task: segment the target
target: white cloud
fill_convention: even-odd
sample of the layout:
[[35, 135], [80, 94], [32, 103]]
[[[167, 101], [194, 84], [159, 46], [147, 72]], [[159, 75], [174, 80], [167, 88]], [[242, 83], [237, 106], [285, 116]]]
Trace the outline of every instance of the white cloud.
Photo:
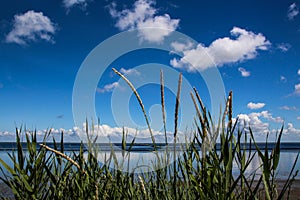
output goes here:
[[[195, 48], [181, 47], [183, 55], [183, 57], [179, 60], [175, 58], [170, 62], [173, 67], [180, 68], [184, 68], [191, 72], [197, 70], [204, 70], [211, 67], [216, 66], [221, 66], [232, 63], [241, 62], [246, 60], [253, 59], [257, 56], [259, 50], [267, 50], [271, 43], [260, 33], [256, 34], [250, 31], [236, 27], [234, 27], [230, 32], [233, 38], [226, 37], [217, 39], [211, 43], [207, 48], [202, 44], [198, 44]], [[175, 52], [177, 50], [174, 48]], [[188, 46], [188, 44], [185, 45]]]
[[[249, 125], [254, 133], [255, 138], [259, 139], [255, 141], [265, 141], [266, 133], [275, 133], [279, 130], [271, 129], [270, 131], [270, 124], [263, 121], [265, 115], [268, 116], [270, 115], [265, 113], [254, 113], [247, 114], [240, 114], [235, 118], [233, 120], [234, 124], [237, 118], [239, 119], [238, 124], [238, 128], [248, 130]], [[103, 123], [102, 125], [94, 125], [94, 127], [89, 127], [89, 131], [93, 130], [93, 132], [90, 132], [90, 136], [98, 136], [98, 140], [95, 142], [108, 142], [119, 143], [122, 141], [122, 137], [123, 127], [112, 127]], [[61, 128], [59, 129], [51, 128], [51, 133], [47, 140], [51, 142], [53, 137], [59, 142], [61, 135], [62, 131], [64, 134], [64, 142], [78, 142], [82, 141], [86, 139], [86, 123], [81, 127], [74, 127], [70, 129], [65, 129]], [[143, 129], [139, 130], [134, 128], [126, 127], [125, 125], [124, 129], [128, 135], [127, 142], [131, 142], [134, 137], [136, 137], [135, 143], [141, 143], [145, 142], [150, 143], [152, 142], [150, 135], [149, 129]], [[283, 140], [288, 141], [292, 141], [296, 138], [298, 141], [300, 138], [300, 129], [295, 128], [292, 123], [288, 123], [286, 127], [283, 129], [283, 133], [290, 136], [288, 137], [283, 137]], [[7, 131], [0, 132], [0, 141], [15, 141], [15, 134]], [[152, 130], [153, 135], [157, 143], [162, 142], [160, 143], [165, 143], [165, 137], [164, 133], [156, 130]], [[43, 141], [45, 134], [49, 132], [49, 128], [48, 130], [37, 130], [37, 141]], [[185, 142], [186, 136], [181, 132], [179, 132], [178, 135], [179, 142]], [[167, 132], [167, 138], [169, 143], [173, 143], [173, 132]], [[296, 119], [300, 120], [300, 116]], [[277, 134], [273, 134], [273, 136]], [[21, 132], [24, 133], [25, 131]]]
[[20, 45], [25, 45], [29, 42], [34, 42], [40, 40], [44, 40], [48, 42], [54, 43], [53, 37], [52, 37], [56, 30], [55, 26], [51, 20], [41, 12], [36, 12], [31, 10], [23, 14], [17, 15], [14, 16], [13, 27], [13, 29], [7, 34], [6, 38], [6, 42], [11, 43], [16, 43]]
[[288, 9], [287, 16], [289, 20], [293, 20], [299, 13], [299, 9], [297, 5], [295, 4], [297, 3], [294, 3], [290, 5]]
[[280, 76], [280, 81], [284, 83], [286, 83], [287, 82], [287, 78], [284, 76]]
[[245, 127], [250, 126], [253, 131], [253, 132], [260, 133], [267, 133], [269, 132], [270, 124], [267, 122], [283, 123], [283, 119], [280, 117], [273, 117], [272, 114], [267, 111], [264, 111], [260, 112], [253, 112], [249, 114], [239, 114], [233, 121], [235, 122], [236, 119], [239, 119], [238, 124], [240, 128], [244, 128]]
[[283, 133], [288, 134], [300, 134], [300, 129], [296, 129], [293, 125], [292, 123], [288, 123], [287, 126], [287, 128], [283, 130]]
[[68, 13], [70, 9], [75, 6], [79, 6], [81, 9], [85, 10], [87, 6], [89, 0], [63, 0], [63, 5], [67, 10]]
[[279, 107], [279, 109], [284, 110], [290, 111], [294, 111], [297, 110], [297, 107], [293, 106], [285, 106], [287, 105]]
[[294, 87], [295, 89], [294, 94], [299, 95], [300, 95], [300, 82], [298, 85], [297, 83]]
[[105, 85], [103, 88], [97, 88], [97, 92], [101, 93], [110, 92], [114, 90], [115, 88], [119, 87], [119, 83], [117, 82], [113, 82], [113, 83]]
[[170, 61], [170, 63], [173, 67], [177, 68], [181, 68], [185, 69], [190, 72], [194, 72], [197, 69], [201, 70], [201, 71], [213, 66], [217, 65], [216, 64], [213, 59], [213, 57], [207, 52], [208, 48], [204, 47], [201, 43], [196, 48], [188, 49], [187, 49], [183, 51], [182, 50], [183, 56], [180, 60], [175, 58]]
[[294, 89], [293, 93], [288, 94], [287, 97], [293, 96], [297, 95], [295, 96], [300, 96], [300, 83], [299, 83], [295, 85], [294, 84]]
[[245, 69], [241, 67], [239, 67], [238, 70], [241, 74], [243, 77], [247, 77], [250, 76], [251, 72], [250, 74], [250, 71], [248, 71]]
[[287, 52], [291, 47], [291, 45], [287, 43], [280, 43], [282, 44], [278, 44], [277, 47], [279, 49], [283, 52]]
[[[112, 127], [108, 125], [105, 124], [101, 125], [94, 125], [94, 127], [89, 126], [89, 135], [93, 137], [98, 136], [98, 140], [96, 142], [106, 143], [107, 142], [120, 143], [122, 140], [123, 127]], [[61, 133], [64, 132], [64, 142], [80, 142], [85, 140], [87, 135], [85, 131], [86, 129], [84, 124], [82, 127], [74, 127], [71, 129], [62, 129], [64, 128], [57, 129], [51, 128], [51, 133], [48, 138], [48, 141], [52, 142], [52, 138], [55, 138], [56, 141], [60, 141]], [[149, 129], [143, 129], [139, 130], [137, 129], [124, 126], [124, 129], [128, 136], [127, 138], [127, 142], [131, 142], [134, 137], [136, 137], [135, 143], [152, 143], [151, 135], [150, 134]], [[11, 142], [15, 141], [15, 133], [10, 132], [6, 131], [0, 131], [0, 140], [5, 142], [10, 140]], [[151, 129], [152, 133], [157, 143], [165, 143], [165, 136], [164, 132], [159, 131]], [[193, 134], [191, 133], [190, 135], [179, 131], [177, 137], [177, 142], [185, 142], [187, 138], [190, 138]], [[37, 141], [43, 141], [45, 134], [49, 132], [49, 130], [37, 130]], [[167, 139], [170, 144], [174, 141], [174, 132], [167, 132]], [[26, 131], [22, 131], [23, 134]]]
[[[86, 140], [87, 133], [85, 132], [86, 128], [85, 122], [81, 127], [74, 127], [70, 129], [64, 129], [62, 128], [58, 129], [52, 128], [49, 130], [37, 130], [37, 141], [43, 141], [44, 134], [50, 131], [52, 132], [48, 138], [51, 142], [53, 137], [59, 142], [61, 135], [62, 131], [64, 134], [64, 141], [73, 142], [78, 142]], [[98, 136], [97, 142], [103, 143], [108, 142], [120, 143], [122, 140], [123, 127], [112, 127], [103, 123], [102, 125], [94, 125], [94, 127], [89, 127], [90, 132], [90, 136]], [[145, 142], [150, 143], [152, 142], [150, 133], [148, 129], [143, 129], [139, 130], [134, 128], [126, 127], [125, 125], [124, 129], [127, 134], [127, 142], [131, 142], [134, 137], [136, 137], [135, 143], [141, 143]], [[15, 141], [15, 134], [6, 131], [4, 132], [0, 132], [0, 137], [1, 141]], [[155, 130], [151, 130], [156, 142], [165, 142], [165, 133]], [[167, 136], [168, 142], [173, 142], [173, 132], [167, 132]], [[178, 136], [181, 142], [185, 142], [185, 137], [182, 132], [178, 132]], [[90, 131], [93, 130], [93, 132]]]
[[193, 43], [189, 41], [185, 44], [178, 42], [173, 42], [172, 41], [171, 46], [175, 51], [176, 52], [182, 52], [186, 50], [188, 50], [192, 48], [193, 48]]
[[282, 123], [285, 121], [280, 117], [273, 117], [272, 114], [267, 111], [263, 111], [260, 113], [260, 117], [261, 116], [264, 118], [276, 123]]
[[[171, 19], [169, 15], [165, 14], [164, 16], [157, 16], [153, 18], [149, 19], [148, 19], [142, 23], [139, 23], [137, 27], [139, 30], [141, 39], [146, 41], [159, 43], [163, 41], [164, 37], [168, 36], [171, 32], [175, 31], [178, 26], [179, 22], [179, 20], [175, 20]], [[156, 28], [154, 33], [153, 28]]]
[[[238, 126], [239, 124], [240, 129], [245, 127], [247, 131], [249, 126], [252, 130], [257, 141], [265, 141], [267, 133], [271, 133], [270, 138], [269, 136], [269, 141], [274, 141], [275, 138], [279, 130], [277, 129], [271, 129], [270, 124], [262, 121], [262, 114], [258, 113], [252, 113], [248, 114], [242, 114], [238, 115], [239, 119]], [[300, 129], [295, 128], [293, 124], [292, 123], [288, 123], [286, 124], [288, 125], [283, 128], [283, 132], [284, 136], [283, 135], [282, 141], [292, 141], [299, 140], [300, 138]]]
[[300, 68], [297, 73], [299, 76], [300, 74]]
[[265, 103], [257, 103], [249, 102], [247, 105], [248, 108], [251, 109], [259, 109], [264, 107], [265, 105]]
[[[274, 117], [267, 111], [264, 111], [260, 112], [255, 112], [248, 114], [239, 114], [233, 121], [235, 122], [237, 118], [238, 120], [238, 125], [239, 129], [244, 128], [248, 129], [249, 126], [255, 134], [261, 137], [260, 139], [264, 140], [265, 138], [265, 134], [268, 133], [276, 133], [277, 130], [273, 129], [274, 130], [270, 130], [270, 126], [269, 122], [273, 122], [281, 124], [283, 123], [283, 119], [280, 117]], [[291, 130], [293, 129], [287, 127], [284, 132], [285, 133], [295, 133], [295, 130]]]
[[[268, 133], [269, 127], [269, 123], [264, 122], [260, 119], [261, 115], [260, 113], [251, 113], [249, 114], [240, 114], [237, 116], [238, 120], [238, 124], [240, 128], [244, 128], [248, 126], [250, 126], [253, 131], [253, 132], [258, 133]], [[234, 123], [235, 121], [237, 119], [234, 119]]]
[[86, 4], [86, 1], [88, 0], [63, 0], [63, 3], [64, 7], [69, 8], [73, 7], [75, 5]]
[[[70, 142], [80, 142], [80, 139], [78, 133], [76, 132], [77, 130], [75, 126], [73, 129], [64, 129], [62, 128], [58, 129], [50, 128], [52, 129], [42, 130], [37, 130], [36, 132], [38, 141], [43, 141], [44, 139], [45, 134], [50, 132], [50, 134], [48, 138], [47, 138], [50, 142], [54, 141], [51, 139], [55, 138], [56, 141], [60, 141], [61, 134], [63, 131], [64, 135], [64, 140]], [[1, 141], [12, 141], [10, 142], [16, 141], [15, 135], [17, 135], [15, 133], [11, 133], [11, 132], [6, 131], [4, 132], [0, 132], [0, 137]], [[25, 134], [30, 134], [33, 132], [26, 130], [22, 130], [21, 133]]]
[[[112, 17], [118, 19], [115, 26], [121, 30], [127, 30], [138, 29], [139, 37], [143, 40], [151, 42], [159, 43], [163, 41], [164, 37], [168, 36], [171, 32], [176, 30], [179, 24], [179, 19], [173, 19], [167, 14], [161, 15], [157, 15], [157, 9], [152, 6], [156, 3], [151, 0], [137, 0], [134, 4], [132, 9], [125, 9], [121, 11], [116, 11], [116, 4], [112, 3], [109, 8], [110, 13]], [[152, 28], [159, 28], [159, 31], [156, 29], [154, 33]]]
[[122, 73], [125, 75], [133, 75], [140, 76], [140, 72], [135, 69], [127, 69], [121, 68], [120, 71]]

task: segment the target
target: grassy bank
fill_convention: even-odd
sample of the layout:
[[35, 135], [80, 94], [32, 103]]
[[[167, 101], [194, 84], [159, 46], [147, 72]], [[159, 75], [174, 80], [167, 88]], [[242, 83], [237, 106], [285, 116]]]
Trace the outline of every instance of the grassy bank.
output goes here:
[[[37, 147], [36, 133], [25, 134], [28, 149], [25, 153], [21, 143], [22, 130], [16, 129], [16, 137], [17, 149], [10, 156], [14, 166], [9, 166], [1, 159], [1, 180], [11, 189], [16, 199], [280, 199], [289, 197], [289, 192], [298, 171], [292, 168], [290, 175], [286, 181], [280, 183], [280, 189], [276, 177], [277, 168], [280, 158], [280, 145], [283, 129], [279, 131], [275, 147], [270, 151], [258, 148], [250, 127], [241, 130], [237, 128], [237, 120], [233, 124], [232, 109], [232, 92], [229, 93], [224, 109], [220, 114], [219, 120], [214, 122], [204, 105], [196, 89], [190, 94], [195, 106], [195, 128], [191, 143], [184, 146], [174, 163], [170, 162], [170, 157], [178, 155], [174, 149], [168, 149], [163, 156], [157, 155], [157, 160], [148, 166], [151, 172], [137, 174], [139, 166], [136, 167], [137, 171], [124, 172], [118, 169], [123, 169], [113, 150], [107, 155], [104, 163], [100, 164], [97, 159], [100, 152], [94, 145], [96, 138], [93, 134], [93, 130], [87, 127], [86, 132], [88, 140], [86, 144], [88, 151], [84, 152], [83, 143], [78, 153], [65, 154], [63, 132], [59, 144], [53, 139], [54, 148], [47, 147], [46, 142]], [[155, 148], [155, 140], [141, 99], [134, 87], [125, 77], [115, 70], [130, 86], [137, 98], [149, 129], [150, 136]], [[174, 140], [176, 143], [178, 113], [180, 102], [181, 74], [178, 83], [178, 90], [176, 98], [174, 124]], [[261, 159], [261, 165], [249, 175], [245, 173], [256, 154]], [[165, 125], [164, 100], [164, 91], [163, 76], [161, 72], [161, 98], [163, 121]], [[130, 147], [128, 151], [123, 151], [121, 159], [130, 160]], [[122, 148], [126, 149], [126, 130], [123, 130]], [[255, 147], [255, 151], [246, 149], [245, 143], [249, 143]], [[217, 152], [216, 139], [220, 137], [221, 147]], [[238, 167], [238, 174], [233, 175], [233, 167], [235, 163]], [[45, 141], [49, 137], [50, 131], [45, 136]], [[197, 150], [197, 145], [201, 145], [201, 151]], [[111, 169], [107, 166], [115, 166]], [[135, 144], [133, 139], [131, 145]]]

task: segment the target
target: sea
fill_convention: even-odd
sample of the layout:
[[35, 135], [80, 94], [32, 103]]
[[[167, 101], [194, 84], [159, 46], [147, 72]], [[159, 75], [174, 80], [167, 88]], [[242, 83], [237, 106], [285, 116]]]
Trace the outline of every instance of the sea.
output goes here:
[[[139, 165], [144, 166], [151, 165], [157, 157], [157, 155], [162, 156], [166, 153], [166, 149], [172, 150], [171, 153], [176, 148], [176, 156], [180, 156], [181, 151], [185, 144], [173, 144], [157, 143], [156, 146], [157, 151], [154, 151], [155, 146], [151, 143], [137, 143], [133, 145], [127, 144], [124, 152], [122, 149], [122, 143], [97, 143], [95, 147], [97, 147], [99, 151], [98, 156], [99, 164], [104, 163], [107, 158], [112, 151], [116, 154], [117, 160], [121, 160], [124, 165], [124, 160], [128, 162], [124, 167], [119, 169], [126, 171], [135, 168]], [[296, 142], [284, 142], [280, 144], [281, 153], [280, 156], [280, 160], [276, 174], [277, 179], [286, 179], [289, 175], [291, 170], [300, 151], [300, 143]], [[12, 163], [8, 155], [16, 151], [17, 147], [15, 142], [0, 142], [0, 158], [9, 165], [12, 166]], [[69, 155], [78, 153], [80, 148], [81, 143], [64, 143], [63, 147], [65, 154]], [[255, 170], [259, 169], [260, 163], [257, 153], [256, 155], [247, 169], [246, 173], [251, 174]], [[248, 152], [255, 152], [256, 150], [254, 145], [246, 144], [245, 147]], [[268, 143], [268, 147], [269, 152], [275, 147], [276, 143]], [[262, 150], [266, 149], [265, 143], [257, 143], [258, 147]], [[296, 163], [294, 171], [299, 170], [300, 172], [300, 157], [297, 163]], [[234, 164], [233, 169], [234, 175], [239, 173], [237, 164]], [[27, 143], [21, 143], [25, 154], [27, 150]], [[150, 167], [140, 168], [140, 172], [146, 172]], [[46, 143], [51, 148], [55, 147], [53, 143]], [[198, 151], [200, 152], [202, 147], [196, 146]], [[300, 181], [300, 173], [295, 178]], [[58, 150], [60, 150], [60, 144], [56, 143]], [[217, 152], [220, 148], [220, 144], [217, 144]], [[84, 146], [85, 154], [88, 149]], [[129, 151], [125, 151], [130, 149], [130, 156], [128, 156]], [[37, 144], [37, 145], [39, 149], [39, 144]], [[256, 173], [260, 175], [260, 172]]]

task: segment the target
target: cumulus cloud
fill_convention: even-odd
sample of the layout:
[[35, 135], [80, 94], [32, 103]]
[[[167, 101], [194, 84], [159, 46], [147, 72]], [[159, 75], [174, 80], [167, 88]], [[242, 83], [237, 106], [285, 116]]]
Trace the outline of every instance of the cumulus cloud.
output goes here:
[[[150, 133], [149, 129], [138, 129], [130, 127], [113, 127], [106, 124], [102, 124], [100, 125], [94, 125], [94, 127], [88, 127], [93, 131], [92, 135], [94, 136], [98, 136], [98, 140], [96, 141], [105, 142], [114, 142], [119, 143], [122, 141], [123, 129], [124, 128], [125, 131], [127, 135], [127, 142], [131, 142], [131, 140], [135, 137], [136, 137], [135, 142], [138, 143], [150, 143], [152, 142]], [[67, 134], [72, 134], [72, 133], [78, 136], [82, 139], [82, 138], [86, 138], [86, 134], [85, 132], [86, 128], [86, 124], [84, 123], [82, 127], [73, 127], [75, 128], [69, 130]], [[151, 129], [154, 138], [156, 142], [165, 142], [165, 133], [157, 130]], [[174, 138], [173, 132], [167, 132], [167, 138], [169, 142], [173, 142], [173, 136]], [[184, 134], [183, 133], [179, 131], [178, 136], [180, 141], [184, 142], [185, 138], [186, 139]]]
[[297, 5], [295, 4], [297, 3], [294, 3], [290, 5], [288, 9], [287, 16], [289, 20], [293, 20], [299, 13], [299, 9]]
[[282, 123], [285, 121], [280, 117], [273, 117], [272, 114], [267, 111], [263, 111], [260, 113], [260, 117], [261, 116], [266, 119], [276, 123]]
[[287, 126], [287, 128], [283, 130], [283, 133], [288, 134], [300, 134], [300, 129], [296, 129], [293, 125], [292, 123], [288, 123]]
[[[115, 139], [119, 138], [118, 140], [120, 143], [122, 136], [123, 128], [119, 127], [111, 127], [107, 125], [101, 125], [98, 129], [99, 136], [105, 136], [110, 138], [111, 139], [115, 138]], [[151, 136], [149, 130], [147, 129], [138, 130], [133, 128], [128, 127], [124, 127], [125, 130], [129, 137], [130, 138], [136, 137], [137, 138], [137, 142], [151, 142]], [[163, 142], [162, 137], [164, 137], [164, 133], [158, 131], [152, 130], [151, 130], [153, 135], [157, 142]], [[169, 139], [170, 142], [171, 140], [172, 133], [168, 133]]]
[[182, 52], [188, 50], [190, 50], [194, 46], [192, 42], [188, 41], [186, 42], [188, 43], [184, 43], [176, 42], [177, 41], [171, 43], [171, 47], [173, 48], [175, 52]]
[[68, 9], [76, 5], [79, 5], [85, 7], [87, 6], [87, 0], [63, 0], [63, 3], [64, 7]]
[[300, 83], [299, 83], [295, 85], [294, 86], [294, 91], [286, 96], [286, 97], [295, 96], [300, 96]]
[[[265, 113], [256, 113], [255, 112], [248, 114], [240, 114], [235, 118], [233, 120], [234, 124], [238, 118], [238, 127], [241, 129], [248, 130], [249, 125], [250, 126], [256, 138], [260, 138], [260, 142], [265, 140], [265, 134], [270, 133], [275, 133], [278, 131], [274, 129], [270, 129], [270, 125], [268, 122], [264, 122], [264, 117], [270, 115]], [[57, 129], [53, 128], [46, 130], [37, 130], [37, 141], [43, 141], [45, 135], [50, 131], [50, 135], [47, 140], [52, 143], [52, 137], [59, 141], [62, 133], [64, 134], [64, 140], [67, 142], [77, 142], [86, 141], [87, 137], [86, 131], [86, 125], [85, 123], [80, 127], [75, 127], [68, 129], [61, 128]], [[99, 125], [94, 125], [94, 127], [89, 127], [89, 130], [93, 130], [91, 136], [98, 138], [96, 142], [106, 143], [104, 142], [120, 143], [122, 140], [123, 127], [114, 127], [104, 124]], [[124, 129], [127, 134], [127, 142], [131, 142], [134, 137], [136, 137], [135, 143], [152, 143], [149, 130], [145, 129], [140, 130], [133, 128], [124, 126]], [[292, 136], [283, 138], [285, 140], [289, 140], [289, 138], [295, 139], [300, 139], [300, 129], [297, 129], [292, 123], [288, 123], [286, 127], [283, 130], [284, 134]], [[1, 141], [15, 141], [15, 134], [7, 131], [0, 131], [0, 137]], [[157, 143], [165, 143], [165, 134], [162, 132], [156, 130], [152, 130], [153, 135]], [[179, 131], [178, 136], [178, 142], [185, 142], [186, 136], [189, 137], [188, 134]], [[167, 138], [169, 143], [173, 143], [173, 132], [167, 132]], [[22, 133], [30, 133], [27, 131], [22, 131]], [[300, 117], [297, 118], [300, 120]]]
[[73, 7], [77, 7], [84, 11], [86, 11], [86, 9], [88, 5], [89, 2], [93, 0], [63, 0], [63, 5], [66, 9], [66, 10], [67, 15]]
[[[86, 141], [87, 137], [86, 130], [86, 125], [85, 123], [80, 127], [74, 127], [70, 129], [66, 129], [62, 128], [59, 129], [53, 128], [46, 130], [36, 130], [38, 141], [43, 141], [44, 135], [50, 132], [51, 133], [48, 139], [51, 142], [53, 137], [59, 142], [62, 132], [64, 135], [64, 140], [70, 142], [77, 142]], [[113, 127], [106, 124], [102, 124], [100, 125], [94, 125], [94, 127], [89, 126], [89, 130], [93, 130], [90, 136], [97, 136], [98, 138], [96, 142], [107, 143], [105, 142], [121, 143], [123, 134], [123, 127]], [[150, 133], [148, 129], [143, 129], [139, 130], [134, 128], [124, 126], [124, 129], [127, 134], [127, 142], [131, 142], [134, 137], [136, 137], [135, 143], [150, 143], [152, 142]], [[15, 141], [15, 134], [6, 131], [4, 132], [0, 132], [0, 137], [1, 141]], [[155, 130], [151, 130], [156, 142], [161, 143], [165, 142], [165, 136], [164, 132], [162, 132]], [[167, 132], [167, 138], [170, 143], [173, 142], [173, 137], [174, 137], [172, 132]], [[178, 132], [179, 141], [184, 142], [186, 138], [182, 132]], [[21, 133], [29, 133], [28, 131], [24, 131]]]
[[141, 75], [140, 72], [135, 69], [127, 69], [121, 68], [120, 71], [122, 73], [125, 75], [131, 75], [140, 76]]
[[294, 89], [294, 94], [299, 95], [300, 95], [300, 82], [298, 85], [297, 83], [294, 87], [295, 91]]
[[265, 103], [257, 103], [249, 102], [247, 105], [248, 108], [251, 109], [259, 109], [264, 107], [265, 105]]
[[287, 105], [279, 107], [280, 110], [293, 111], [297, 110], [297, 107], [295, 106], [285, 106]]
[[[171, 32], [176, 30], [179, 24], [179, 19], [173, 19], [167, 14], [161, 15], [157, 15], [157, 10], [154, 6], [155, 2], [151, 0], [138, 0], [133, 5], [132, 9], [125, 9], [119, 12], [116, 8], [117, 4], [113, 3], [109, 6], [109, 12], [113, 18], [118, 19], [115, 26], [119, 29], [123, 31], [123, 30], [127, 30], [138, 29], [139, 37], [143, 40], [150, 42], [158, 43], [162, 42], [164, 38], [170, 34]], [[155, 30], [154, 33], [152, 28], [157, 28], [161, 30]]]
[[[253, 133], [257, 134], [261, 136], [261, 139], [265, 139], [265, 138], [264, 134], [271, 133], [275, 133], [279, 130], [273, 129], [271, 129], [271, 126], [269, 122], [273, 122], [282, 124], [284, 120], [280, 117], [273, 117], [272, 114], [267, 111], [264, 111], [260, 112], [254, 112], [247, 114], [240, 114], [233, 120], [235, 123], [238, 118], [238, 128], [248, 130], [248, 126], [252, 129]], [[286, 128], [284, 128], [284, 133], [287, 134], [298, 134], [300, 137], [299, 132], [300, 134], [300, 129], [297, 129], [290, 123], [289, 122]]]
[[273, 117], [271, 113], [270, 112], [265, 110], [266, 111], [258, 112], [253, 112], [249, 114], [240, 114], [237, 116], [240, 121], [245, 121], [246, 123], [253, 122], [252, 124], [258, 124], [262, 123], [261, 120], [263, 118], [273, 122], [282, 123], [283, 121], [281, 117]]
[[16, 43], [20, 45], [25, 45], [29, 42], [34, 42], [40, 40], [44, 40], [48, 42], [54, 43], [53, 36], [54, 35], [56, 31], [55, 24], [46, 16], [41, 12], [36, 12], [31, 10], [23, 14], [18, 14], [14, 16], [13, 27], [13, 29], [7, 34], [6, 38], [6, 42], [11, 43]]
[[250, 74], [250, 71], [248, 71], [245, 69], [241, 67], [239, 67], [238, 70], [240, 72], [242, 76], [242, 77], [246, 77], [250, 76], [251, 72]]
[[300, 116], [299, 117], [298, 115], [297, 120], [300, 120]]
[[[47, 138], [49, 142], [52, 142], [54, 137], [58, 142], [60, 140], [61, 134], [62, 132], [64, 135], [64, 140], [70, 142], [80, 142], [80, 140], [79, 136], [76, 131], [77, 131], [76, 127], [75, 127], [71, 129], [62, 129], [64, 128], [57, 129], [53, 128], [42, 130], [36, 130], [37, 140], [39, 141], [43, 141], [46, 134], [47, 136], [49, 132], [50, 134], [48, 138]], [[16, 141], [15, 133], [4, 131], [5, 132], [0, 132], [0, 137], [1, 141], [9, 141], [13, 142]], [[24, 130], [23, 130], [19, 132], [25, 134], [32, 134], [32, 131]]]
[[279, 49], [283, 52], [287, 52], [291, 47], [291, 45], [287, 43], [280, 43], [282, 44], [278, 44], [277, 47]]
[[98, 88], [95, 90], [99, 93], [111, 92], [112, 91], [116, 88], [119, 87], [119, 83], [117, 82], [113, 82], [113, 83], [105, 85], [103, 88]]
[[[207, 47], [202, 44], [199, 44], [195, 47], [189, 48], [189, 44], [182, 44], [187, 46], [185, 47], [181, 47], [181, 53], [183, 53], [183, 57], [179, 59], [173, 58], [170, 63], [173, 67], [179, 68], [183, 68], [187, 70], [192, 72], [196, 70], [204, 70], [211, 67], [216, 66], [221, 66], [232, 63], [241, 62], [247, 60], [254, 59], [257, 55], [259, 50], [267, 50], [271, 44], [261, 33], [256, 34], [250, 31], [238, 27], [234, 27], [230, 32], [232, 38], [226, 37], [217, 39], [214, 41]], [[178, 47], [178, 42], [176, 44]], [[176, 51], [176, 48], [173, 49]]]
[[[251, 113], [249, 114], [240, 114], [237, 116], [238, 122], [239, 127], [244, 128], [248, 126], [250, 126], [253, 131], [253, 132], [260, 133], [268, 133], [269, 129], [269, 123], [265, 122], [264, 122], [260, 119], [261, 115], [260, 113]], [[235, 121], [237, 119], [234, 119], [234, 123]]]
[[297, 73], [299, 76], [300, 74], [300, 68]]

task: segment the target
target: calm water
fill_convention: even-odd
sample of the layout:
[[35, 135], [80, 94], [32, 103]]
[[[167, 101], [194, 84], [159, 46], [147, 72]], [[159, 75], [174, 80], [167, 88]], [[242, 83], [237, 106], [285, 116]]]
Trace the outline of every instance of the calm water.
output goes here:
[[[108, 157], [111, 151], [111, 147], [114, 150], [118, 161], [123, 162], [124, 160], [124, 171], [127, 171], [128, 168], [131, 169], [135, 168], [137, 165], [150, 166], [153, 161], [156, 157], [158, 155], [161, 157], [165, 156], [166, 146], [163, 144], [157, 144], [159, 149], [158, 154], [153, 153], [153, 144], [136, 144], [132, 147], [132, 151], [128, 157], [123, 155], [121, 149], [121, 144], [98, 144], [101, 153], [99, 153], [98, 158], [99, 161], [102, 162]], [[282, 151], [281, 152], [280, 162], [278, 168], [278, 172], [277, 179], [285, 179], [287, 178], [295, 160], [297, 155], [300, 150], [300, 143], [282, 143], [281, 146]], [[16, 144], [12, 142], [10, 143], [6, 143], [0, 142], [0, 158], [10, 165], [12, 164], [7, 153], [11, 153], [16, 148]], [[64, 149], [68, 155], [79, 150], [80, 143], [64, 143]], [[250, 174], [254, 170], [258, 168], [260, 164], [260, 159], [256, 156], [253, 160], [251, 164], [248, 168], [246, 173]], [[300, 170], [300, 161], [298, 161], [295, 170]], [[236, 164], [234, 167], [234, 173], [238, 174], [238, 169]], [[264, 149], [265, 147], [263, 142], [259, 144], [260, 149]], [[274, 147], [275, 144], [269, 144], [268, 148], [270, 149]], [[141, 168], [140, 171], [146, 171], [150, 169], [146, 167], [145, 169]], [[169, 144], [168, 148], [172, 149], [175, 147]], [[23, 143], [24, 150], [26, 151], [26, 143]], [[300, 174], [295, 178], [300, 180]], [[53, 144], [49, 143], [48, 146], [53, 147]], [[250, 145], [246, 147], [250, 150]], [[178, 151], [178, 155], [180, 155], [180, 151]], [[171, 162], [172, 160], [172, 152], [171, 154]], [[251, 147], [252, 150], [255, 147]], [[178, 147], [177, 150], [180, 150]]]

